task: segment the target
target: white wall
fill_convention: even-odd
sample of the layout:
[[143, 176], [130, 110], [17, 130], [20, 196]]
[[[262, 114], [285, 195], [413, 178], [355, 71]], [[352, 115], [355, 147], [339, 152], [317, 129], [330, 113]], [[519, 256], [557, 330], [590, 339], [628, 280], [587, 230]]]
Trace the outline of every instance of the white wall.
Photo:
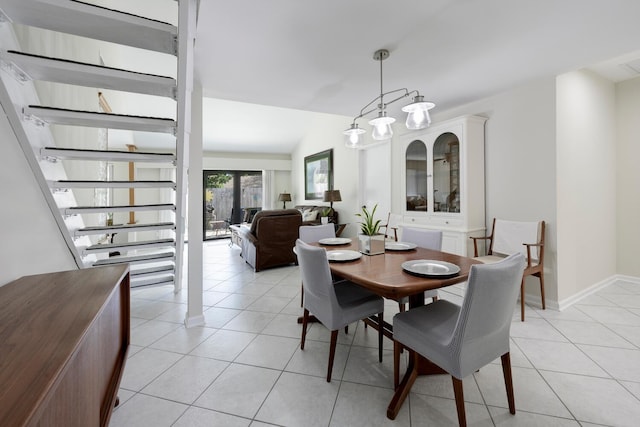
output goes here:
[[392, 142], [383, 142], [366, 149], [359, 151], [360, 171], [360, 200], [371, 209], [374, 205], [378, 205], [376, 213], [376, 217], [386, 223], [392, 205], [391, 162]]
[[638, 168], [638, 159], [640, 159], [640, 144], [638, 138], [640, 134], [640, 77], [617, 84], [616, 89], [617, 137], [618, 142], [616, 167], [617, 171], [616, 183], [617, 191], [617, 213], [616, 217], [617, 229], [617, 273], [636, 277], [640, 277], [640, 263], [638, 259], [638, 249], [640, 233], [640, 168]]
[[292, 153], [292, 193], [293, 205], [307, 204], [322, 205], [330, 205], [320, 200], [304, 200], [304, 157], [333, 148], [333, 175], [334, 189], [340, 190], [342, 202], [334, 202], [334, 209], [339, 213], [339, 222], [349, 224], [343, 233], [343, 236], [355, 236], [358, 229], [357, 225], [358, 219], [355, 215], [360, 209], [358, 182], [359, 173], [358, 156], [358, 151], [345, 147], [342, 133], [349, 125], [353, 119], [343, 116], [324, 114], [317, 114], [312, 123], [307, 134]]
[[36, 181], [8, 122], [4, 110], [0, 109], [0, 134], [2, 138], [0, 145], [0, 156], [2, 163], [0, 170], [0, 197], [2, 201], [2, 209], [0, 209], [0, 220], [2, 235], [0, 242], [0, 286], [22, 276], [57, 271], [72, 270], [77, 268]]
[[560, 284], [558, 296], [559, 302], [567, 299], [616, 274], [616, 132], [615, 87], [613, 83], [587, 71], [576, 71], [557, 76], [557, 154], [558, 280]]
[[[545, 220], [547, 225], [545, 256], [545, 290], [547, 302], [552, 308], [558, 296], [556, 273], [556, 192], [555, 79], [549, 78], [535, 81], [498, 95], [452, 109], [434, 111], [433, 124], [464, 115], [476, 115], [488, 117], [485, 127], [485, 166], [486, 228], [490, 231], [493, 217], [516, 220]], [[528, 294], [539, 295], [538, 278], [529, 278], [525, 289]], [[394, 191], [400, 191], [398, 173], [394, 174]], [[536, 296], [531, 296], [531, 302], [540, 301]]]

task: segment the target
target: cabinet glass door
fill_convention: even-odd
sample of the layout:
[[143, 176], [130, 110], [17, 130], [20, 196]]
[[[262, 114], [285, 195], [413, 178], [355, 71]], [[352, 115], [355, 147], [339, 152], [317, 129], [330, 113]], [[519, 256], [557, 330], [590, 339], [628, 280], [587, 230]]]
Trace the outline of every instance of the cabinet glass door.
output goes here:
[[433, 147], [433, 186], [434, 212], [460, 212], [460, 143], [458, 138], [454, 133], [447, 132], [440, 135], [436, 140]]
[[427, 176], [427, 148], [425, 143], [419, 140], [415, 140], [408, 145], [406, 153], [406, 211], [427, 211], [427, 193], [428, 189]]

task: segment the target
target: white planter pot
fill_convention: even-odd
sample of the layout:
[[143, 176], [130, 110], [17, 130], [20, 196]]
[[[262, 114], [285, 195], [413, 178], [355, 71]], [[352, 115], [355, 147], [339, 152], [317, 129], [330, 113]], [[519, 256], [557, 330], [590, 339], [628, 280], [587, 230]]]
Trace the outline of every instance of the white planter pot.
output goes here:
[[321, 224], [324, 225], [328, 224], [328, 222], [329, 218], [327, 216], [323, 216], [322, 218], [321, 216]]

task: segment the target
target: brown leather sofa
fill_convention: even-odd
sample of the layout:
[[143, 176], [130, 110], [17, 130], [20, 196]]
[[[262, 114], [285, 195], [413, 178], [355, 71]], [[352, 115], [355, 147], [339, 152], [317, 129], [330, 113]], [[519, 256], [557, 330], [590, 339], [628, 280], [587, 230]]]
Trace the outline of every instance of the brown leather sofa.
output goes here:
[[241, 235], [242, 241], [241, 245], [242, 249], [241, 255], [246, 262], [253, 267], [256, 272], [266, 268], [286, 265], [296, 263], [297, 259], [293, 251], [294, 246], [299, 234], [299, 228], [302, 223], [302, 214], [296, 209], [280, 209], [276, 210], [266, 210], [258, 212], [254, 217], [250, 228]]
[[[328, 206], [306, 205], [298, 205], [293, 208], [301, 212], [302, 216], [303, 216], [302, 221], [303, 221], [302, 225], [317, 225], [321, 224], [321, 218], [323, 211], [329, 208]], [[329, 217], [329, 222], [331, 223], [338, 224], [338, 213], [334, 208]], [[307, 220], [307, 215], [310, 215], [313, 219]]]

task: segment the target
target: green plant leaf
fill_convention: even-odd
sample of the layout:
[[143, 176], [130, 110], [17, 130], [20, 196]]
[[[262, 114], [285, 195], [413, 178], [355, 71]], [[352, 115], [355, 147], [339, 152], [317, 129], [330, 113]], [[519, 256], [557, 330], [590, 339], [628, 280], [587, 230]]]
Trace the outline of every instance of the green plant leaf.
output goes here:
[[369, 235], [369, 236], [377, 234], [379, 230], [380, 226], [381, 220], [375, 220], [374, 216], [378, 205], [376, 204], [370, 212], [368, 210], [365, 205], [361, 207], [361, 213], [356, 213], [355, 215], [361, 218], [360, 227], [362, 234]]

